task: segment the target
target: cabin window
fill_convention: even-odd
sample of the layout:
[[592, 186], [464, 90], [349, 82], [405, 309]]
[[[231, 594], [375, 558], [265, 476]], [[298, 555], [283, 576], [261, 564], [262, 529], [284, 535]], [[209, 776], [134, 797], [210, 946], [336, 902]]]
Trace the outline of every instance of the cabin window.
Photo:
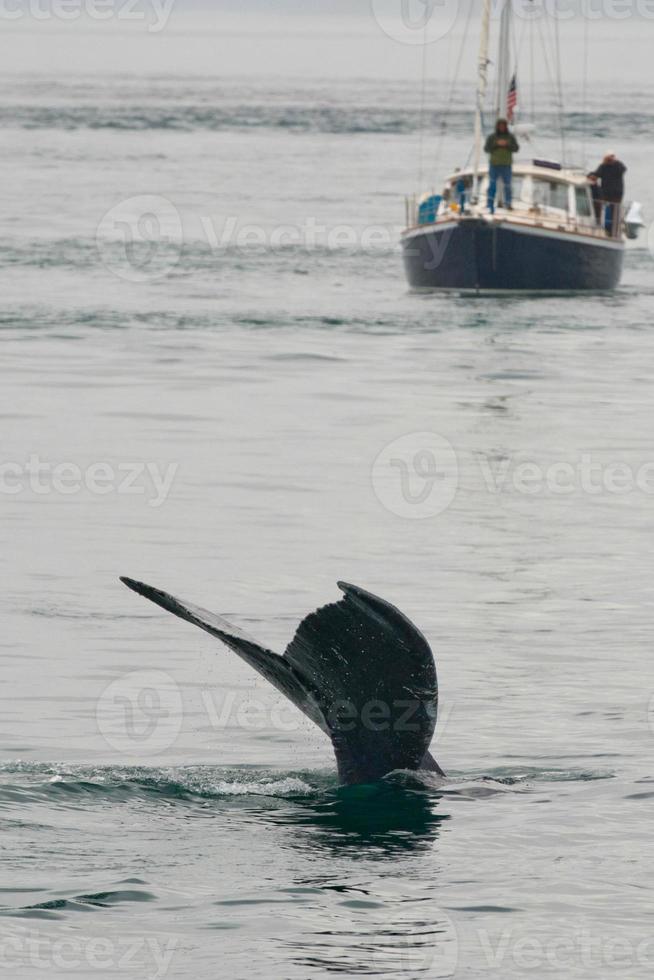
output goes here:
[[585, 187], [578, 187], [575, 189], [576, 209], [578, 217], [593, 217], [593, 211], [590, 194]]
[[549, 181], [537, 178], [534, 182], [533, 202], [536, 206], [549, 207], [566, 211], [568, 210], [568, 185], [559, 181]]
[[[512, 178], [512, 198], [514, 202], [522, 199], [523, 187], [523, 178], [514, 174]], [[497, 186], [497, 200], [498, 206], [503, 207], [505, 204], [504, 182], [498, 179]], [[485, 193], [487, 193], [488, 183], [486, 183], [484, 189]]]
[[[514, 174], [512, 181], [512, 198], [514, 203], [521, 202], [524, 204], [530, 204], [530, 187], [529, 178]], [[479, 193], [482, 200], [486, 199], [488, 193], [489, 183], [489, 176], [481, 177]], [[504, 187], [503, 183], [500, 179], [497, 184], [497, 205], [501, 207], [504, 206]]]
[[550, 198], [550, 206], [567, 211], [569, 206], [568, 185], [558, 182], [551, 183]]
[[514, 173], [512, 181], [512, 195], [514, 200], [523, 200], [523, 176], [516, 176]]

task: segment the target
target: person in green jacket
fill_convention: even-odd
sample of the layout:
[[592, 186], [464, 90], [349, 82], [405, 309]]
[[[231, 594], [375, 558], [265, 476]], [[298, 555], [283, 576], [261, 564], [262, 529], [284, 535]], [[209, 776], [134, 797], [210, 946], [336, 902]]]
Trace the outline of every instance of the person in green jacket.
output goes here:
[[495, 132], [488, 136], [485, 146], [485, 151], [489, 156], [489, 177], [488, 198], [487, 207], [494, 214], [498, 180], [502, 180], [504, 191], [504, 200], [507, 210], [512, 210], [512, 168], [513, 154], [519, 151], [519, 145], [515, 137], [510, 131], [506, 119], [500, 118], [496, 124]]

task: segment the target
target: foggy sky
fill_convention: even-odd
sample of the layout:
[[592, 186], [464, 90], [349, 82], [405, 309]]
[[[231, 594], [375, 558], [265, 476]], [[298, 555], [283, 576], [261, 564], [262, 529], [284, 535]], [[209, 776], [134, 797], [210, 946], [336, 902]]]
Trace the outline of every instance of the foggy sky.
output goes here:
[[[0, 19], [0, 57], [4, 72], [83, 74], [126, 72], [146, 75], [159, 73], [339, 78], [355, 77], [417, 79], [421, 69], [420, 47], [414, 43], [420, 33], [402, 28], [400, 0], [138, 0], [142, 20], [126, 20], [118, 15], [127, 0], [114, 0], [117, 16], [102, 22], [82, 16], [76, 21], [37, 19], [29, 15], [30, 3], [46, 5], [54, 0], [12, 0], [12, 5], [23, 5], [25, 15], [16, 20]], [[601, 7], [606, 13], [588, 23], [590, 78], [599, 88], [627, 80], [649, 88], [652, 80], [651, 63], [654, 20], [635, 16], [649, 0], [592, 0], [593, 9]], [[448, 80], [460, 46], [468, 0], [441, 0], [434, 20], [436, 39], [429, 46], [426, 64], [429, 79]], [[564, 79], [578, 85], [582, 74], [584, 20], [560, 21]], [[463, 51], [461, 80], [473, 82], [476, 72], [479, 0], [475, 0], [469, 40]], [[164, 28], [153, 33], [154, 3], [169, 5]], [[418, 0], [409, 0], [412, 17], [424, 10]], [[626, 19], [618, 19], [614, 11], [632, 11]], [[523, 21], [517, 18], [517, 34], [523, 30]], [[546, 76], [537, 65], [535, 79]], [[78, 0], [81, 9], [94, 0]], [[558, 0], [567, 10], [572, 0]], [[649, 4], [654, 18], [654, 0]]]

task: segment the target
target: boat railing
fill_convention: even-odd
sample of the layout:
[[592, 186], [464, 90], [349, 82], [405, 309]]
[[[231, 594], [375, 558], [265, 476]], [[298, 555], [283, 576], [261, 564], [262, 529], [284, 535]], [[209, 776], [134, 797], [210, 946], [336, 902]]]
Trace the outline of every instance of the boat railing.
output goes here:
[[617, 202], [608, 202], [597, 198], [594, 203], [597, 220], [599, 226], [604, 229], [605, 233], [610, 237], [618, 239], [622, 237], [624, 224], [625, 213], [623, 205]]
[[417, 200], [415, 195], [405, 197], [405, 227], [410, 228], [417, 226]]
[[[500, 206], [495, 213], [496, 217], [520, 224], [528, 223], [541, 227], [587, 235], [604, 239], [608, 237], [618, 240], [622, 239], [624, 223], [624, 209], [621, 204], [595, 200], [595, 219], [562, 212], [558, 213], [542, 206], [524, 208], [516, 207], [510, 213]], [[405, 210], [406, 228], [410, 229], [437, 224], [444, 221], [458, 220], [462, 217], [489, 216], [491, 212], [483, 205], [472, 205], [466, 202], [463, 209], [455, 202], [444, 202], [442, 196], [434, 192], [430, 195], [413, 195], [405, 197]]]

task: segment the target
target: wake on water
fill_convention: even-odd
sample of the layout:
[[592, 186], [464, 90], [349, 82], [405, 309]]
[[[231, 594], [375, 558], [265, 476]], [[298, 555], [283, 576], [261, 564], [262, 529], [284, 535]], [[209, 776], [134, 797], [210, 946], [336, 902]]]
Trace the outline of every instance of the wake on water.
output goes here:
[[326, 800], [332, 797], [355, 798], [390, 789], [430, 797], [464, 797], [472, 799], [509, 792], [525, 793], [551, 782], [584, 782], [612, 778], [613, 774], [605, 770], [556, 769], [551, 767], [502, 767], [490, 772], [452, 773], [445, 780], [432, 773], [400, 771], [391, 774], [376, 784], [350, 787], [339, 786], [336, 771], [326, 770], [276, 772], [248, 766], [224, 768], [205, 765], [167, 768], [104, 766], [98, 767], [24, 763], [19, 762], [0, 766], [0, 806], [21, 801], [83, 806], [94, 801], [160, 798], [182, 802], [225, 800], [230, 798], [269, 797], [292, 801], [299, 799]]

